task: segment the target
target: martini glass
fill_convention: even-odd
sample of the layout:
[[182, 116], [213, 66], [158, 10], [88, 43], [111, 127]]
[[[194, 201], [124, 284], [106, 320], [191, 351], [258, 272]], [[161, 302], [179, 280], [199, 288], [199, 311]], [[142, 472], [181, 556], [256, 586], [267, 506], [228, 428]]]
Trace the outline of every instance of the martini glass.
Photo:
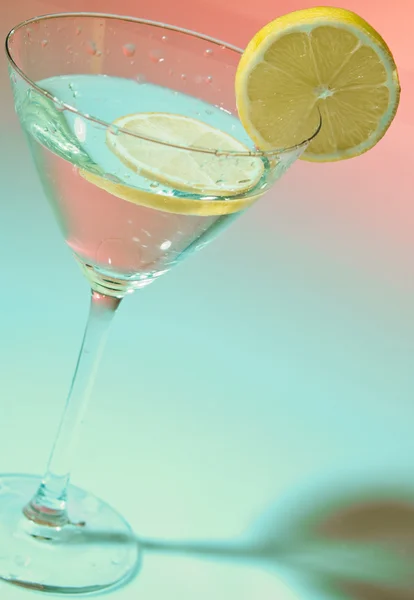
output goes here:
[[[68, 398], [45, 473], [41, 478], [24, 475], [0, 477], [0, 578], [19, 585], [56, 593], [86, 593], [119, 584], [133, 575], [139, 562], [139, 546], [123, 516], [92, 494], [70, 484], [71, 463], [80, 424], [86, 408], [111, 321], [124, 296], [150, 284], [184, 258], [202, 247], [254, 203], [302, 153], [321, 126], [319, 113], [305, 126], [298, 124], [297, 138], [286, 148], [262, 152], [255, 147], [238, 121], [233, 81], [242, 50], [202, 35], [154, 22], [100, 14], [72, 13], [43, 16], [23, 22], [8, 34], [6, 48], [16, 110], [48, 200], [67, 243], [91, 287], [90, 314]], [[160, 125], [151, 136], [112, 123], [124, 114], [152, 112], [173, 114], [195, 119], [238, 140], [239, 148], [230, 150], [213, 144], [174, 144]], [[147, 157], [160, 157], [160, 177], [127, 166], [111, 149], [110, 141], [142, 149]], [[203, 188], [201, 180], [189, 180], [175, 186], [161, 174], [171, 170], [178, 156], [180, 165], [198, 163], [200, 172], [215, 173], [214, 192]], [[251, 186], [234, 182], [234, 173], [251, 173], [252, 169], [261, 174]]]

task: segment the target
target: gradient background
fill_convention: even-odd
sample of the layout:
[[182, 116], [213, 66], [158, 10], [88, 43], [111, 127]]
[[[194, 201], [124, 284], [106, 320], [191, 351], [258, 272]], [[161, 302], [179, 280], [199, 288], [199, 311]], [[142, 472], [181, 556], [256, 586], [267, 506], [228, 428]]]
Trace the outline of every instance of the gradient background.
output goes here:
[[[114, 599], [276, 600], [414, 600], [412, 569], [414, 558], [414, 307], [413, 104], [414, 100], [412, 23], [414, 18], [413, 0], [341, 0], [340, 5], [357, 11], [382, 33], [392, 49], [399, 67], [403, 89], [400, 111], [386, 138], [370, 153], [352, 161], [329, 165], [297, 164], [266, 197], [211, 246], [143, 292], [126, 300], [116, 320], [74, 466], [74, 482], [102, 495], [125, 515], [139, 535], [164, 541], [226, 539], [245, 534], [256, 549], [257, 564], [198, 559], [192, 554], [182, 557], [156, 551], [146, 553], [142, 573], [130, 586], [113, 593]], [[71, 377], [88, 309], [88, 289], [55, 226], [36, 177], [14, 114], [4, 56], [1, 60], [1, 160], [0, 245], [2, 261], [0, 345], [1, 383], [0, 472], [40, 472], [46, 460]], [[129, 0], [24, 0], [0, 5], [1, 36], [18, 22], [37, 14], [70, 10], [96, 10], [156, 19], [197, 30], [244, 46], [259, 27], [279, 14], [315, 4], [309, 0], [263, 0], [253, 3], [226, 0], [135, 1]], [[31, 592], [3, 586], [0, 596], [11, 600], [27, 597]], [[284, 568], [272, 558], [277, 546]]]

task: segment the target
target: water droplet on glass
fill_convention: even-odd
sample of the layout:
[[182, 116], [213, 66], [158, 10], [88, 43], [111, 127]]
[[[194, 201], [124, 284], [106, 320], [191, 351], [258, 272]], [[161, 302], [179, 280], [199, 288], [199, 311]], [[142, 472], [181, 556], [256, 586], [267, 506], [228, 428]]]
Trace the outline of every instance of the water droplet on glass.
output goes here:
[[152, 62], [159, 63], [164, 62], [165, 59], [164, 58], [162, 52], [158, 49], [154, 49], [149, 52], [149, 57]]
[[164, 43], [168, 41], [168, 37], [165, 35], [164, 34], [161, 38], [161, 39]]
[[119, 127], [113, 124], [111, 124], [108, 129], [109, 133], [116, 136], [119, 134]]
[[204, 56], [208, 57], [213, 55], [213, 50], [209, 48], [204, 51]]
[[211, 84], [213, 80], [213, 77], [211, 76], [207, 76], [206, 79], [206, 83]]
[[86, 49], [89, 54], [92, 55], [96, 55], [97, 51], [96, 43], [93, 41], [88, 41], [86, 45]]
[[63, 112], [65, 109], [64, 103], [57, 99], [54, 99], [55, 105], [56, 110], [59, 112]]
[[181, 80], [184, 81], [187, 79], [187, 75], [184, 73], [182, 73], [181, 76]]
[[43, 48], [47, 46], [49, 42], [47, 41], [49, 40], [44, 39], [41, 41], [41, 45]]
[[73, 98], [75, 98], [76, 99], [78, 95], [78, 92], [75, 87], [73, 83], [69, 83], [69, 86], [68, 86], [72, 93]]
[[134, 56], [136, 49], [135, 45], [131, 43], [126, 43], [122, 48], [123, 53], [125, 56], [130, 58], [130, 57]]
[[75, 33], [77, 36], [81, 34], [82, 30], [82, 28], [81, 27], [77, 27], [75, 31]]
[[145, 84], [146, 82], [146, 77], [144, 75], [140, 74], [138, 74], [135, 78], [138, 84]]
[[161, 242], [160, 249], [163, 250], [167, 250], [171, 247], [172, 243], [170, 240], [167, 240], [162, 243]]

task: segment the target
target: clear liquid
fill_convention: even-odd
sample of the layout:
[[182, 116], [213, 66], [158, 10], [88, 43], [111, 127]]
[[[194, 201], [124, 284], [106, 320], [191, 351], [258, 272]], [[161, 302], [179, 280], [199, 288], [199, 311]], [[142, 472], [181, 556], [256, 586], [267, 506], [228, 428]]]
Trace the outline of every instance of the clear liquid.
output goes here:
[[[84, 170], [143, 192], [195, 201], [199, 196], [172, 189], [141, 176], [128, 169], [105, 144], [106, 129], [66, 110], [58, 103], [54, 103], [35, 91], [26, 89], [20, 98], [17, 94], [16, 106], [22, 125], [27, 135], [36, 166], [45, 190], [67, 242], [95, 289], [116, 295], [147, 285], [193, 251], [200, 249], [239, 214], [197, 215], [173, 213], [126, 201], [87, 181], [80, 173]], [[146, 83], [140, 84], [133, 80], [97, 75], [72, 75], [52, 78], [42, 81], [39, 85], [61, 101], [76, 107], [80, 111], [110, 123], [120, 116], [140, 112], [168, 112], [196, 118], [228, 133], [250, 147], [251, 142], [237, 118], [220, 109], [195, 98], [161, 87]]]

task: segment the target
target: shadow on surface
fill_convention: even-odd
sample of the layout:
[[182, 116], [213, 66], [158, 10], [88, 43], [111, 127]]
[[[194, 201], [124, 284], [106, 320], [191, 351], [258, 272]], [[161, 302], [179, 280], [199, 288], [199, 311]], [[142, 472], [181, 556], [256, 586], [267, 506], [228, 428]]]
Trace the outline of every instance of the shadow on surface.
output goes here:
[[414, 490], [381, 486], [364, 489], [341, 488], [337, 486], [322, 494], [315, 493], [312, 498], [286, 505], [276, 502], [259, 517], [239, 539], [215, 542], [194, 540], [182, 541], [144, 539], [138, 540], [144, 552], [155, 552], [182, 555], [212, 560], [227, 560], [265, 569], [281, 576], [287, 571], [295, 580], [304, 582], [306, 587], [333, 599], [366, 600], [414, 600]]
[[[123, 533], [89, 532], [86, 528], [70, 539], [72, 544], [104, 543], [125, 544], [138, 543], [142, 553], [160, 553], [216, 561], [227, 560], [237, 564], [264, 569], [282, 578], [286, 574], [310, 590], [333, 600], [414, 600], [414, 489], [377, 487], [363, 490], [330, 485], [328, 491], [319, 489], [314, 494], [296, 493], [292, 502], [279, 500], [262, 513], [241, 537], [236, 539], [220, 541], [144, 539]], [[120, 587], [132, 580], [128, 578]]]

